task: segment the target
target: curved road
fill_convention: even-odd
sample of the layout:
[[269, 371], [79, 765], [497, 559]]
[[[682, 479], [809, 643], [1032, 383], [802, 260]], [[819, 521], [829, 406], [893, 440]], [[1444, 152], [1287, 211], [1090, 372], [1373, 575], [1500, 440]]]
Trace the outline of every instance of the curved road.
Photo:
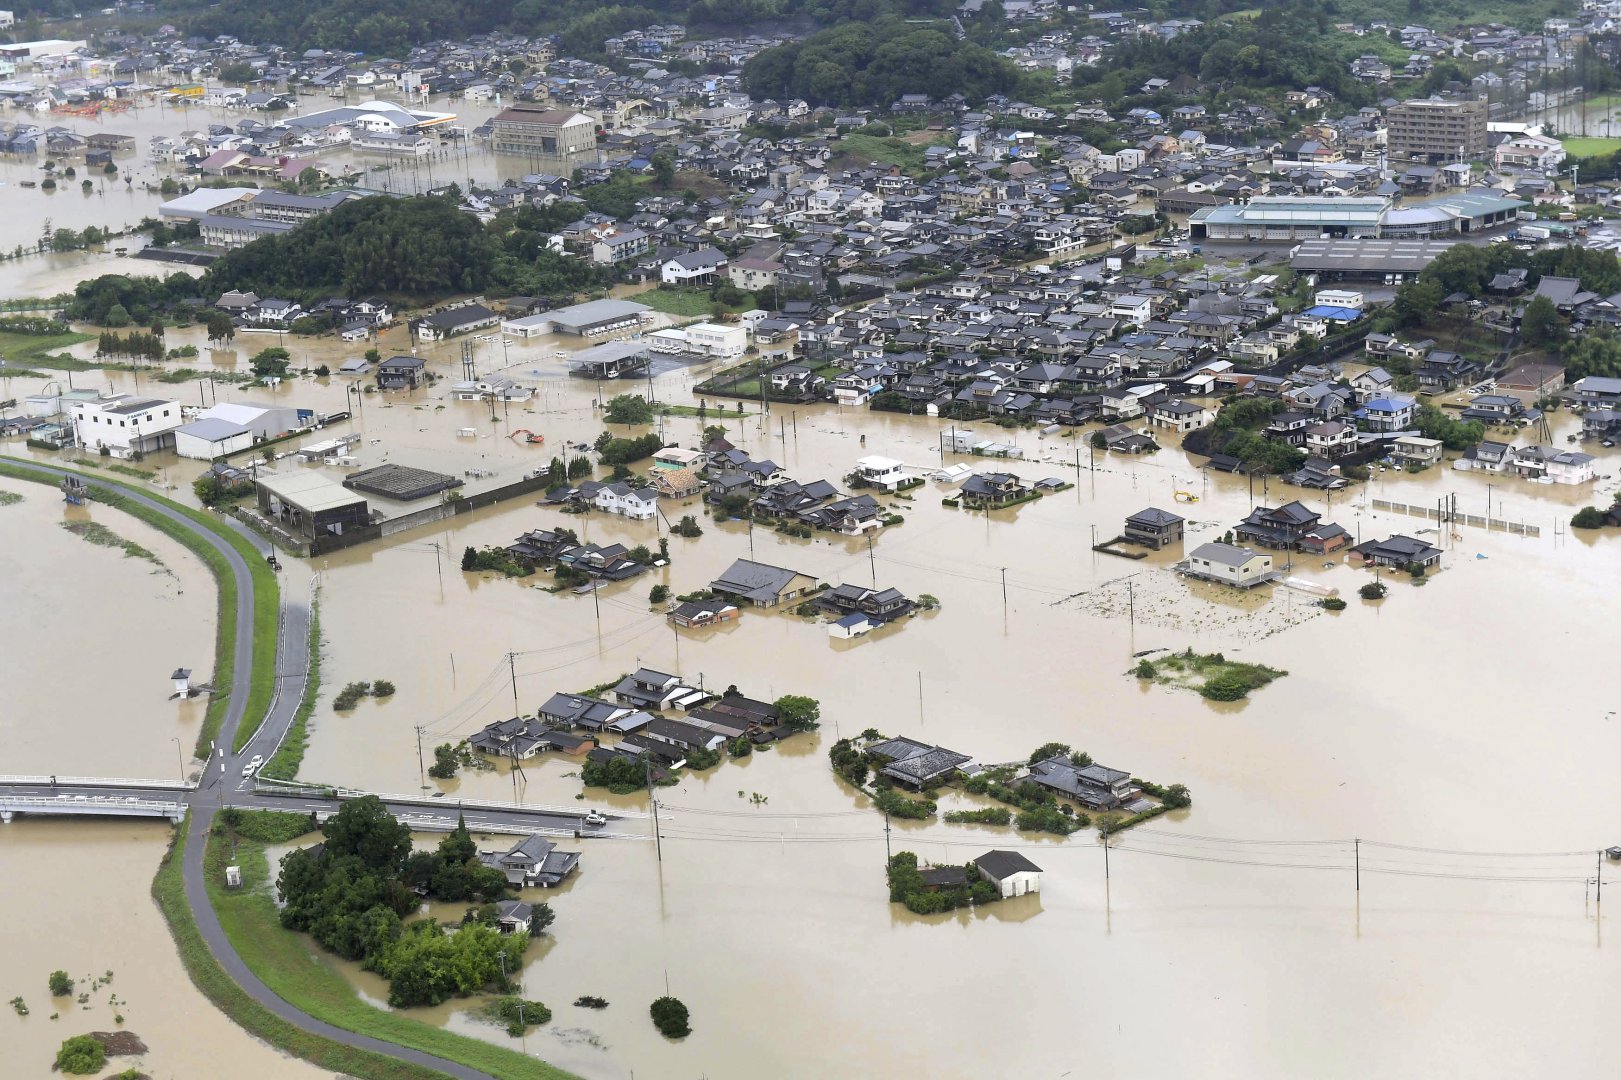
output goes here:
[[[187, 516], [133, 488], [97, 477], [92, 482], [113, 490], [194, 533], [225, 559], [236, 583], [237, 595], [235, 654], [231, 659], [232, 683], [217, 745], [226, 750], [205, 763], [205, 774], [190, 797], [191, 821], [182, 855], [184, 891], [198, 929], [221, 966], [246, 993], [281, 1018], [306, 1031], [349, 1046], [389, 1056], [442, 1072], [459, 1080], [496, 1080], [490, 1074], [426, 1053], [338, 1028], [300, 1011], [275, 994], [250, 971], [225, 934], [206, 892], [203, 859], [208, 832], [231, 775], [240, 775], [240, 756], [228, 753], [244, 717], [253, 674], [253, 633], [255, 596], [249, 567], [237, 549], [211, 530], [199, 529]], [[265, 753], [279, 742], [300, 702], [307, 673], [309, 614], [307, 607], [288, 605], [281, 620], [277, 659], [280, 689], [262, 726], [245, 750]], [[69, 471], [10, 457], [7, 462], [56, 479], [69, 475]], [[268, 552], [268, 545], [251, 534], [244, 533], [258, 549]]]

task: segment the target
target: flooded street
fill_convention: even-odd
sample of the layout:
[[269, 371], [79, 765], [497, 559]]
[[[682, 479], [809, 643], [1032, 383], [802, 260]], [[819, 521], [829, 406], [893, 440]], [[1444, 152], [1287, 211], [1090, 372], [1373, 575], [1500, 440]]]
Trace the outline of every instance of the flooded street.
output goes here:
[[[1090, 454], [1083, 440], [979, 426], [984, 437], [1019, 442], [1029, 460], [971, 465], [1078, 482], [1075, 488], [989, 516], [945, 507], [933, 481], [892, 502], [906, 521], [874, 537], [801, 540], [704, 517], [698, 505], [664, 504], [665, 516], [699, 515], [702, 538], [669, 538], [671, 565], [589, 596], [541, 591], [549, 581], [461, 573], [463, 547], [507, 544], [527, 529], [568, 526], [586, 540], [655, 546], [666, 525], [510, 502], [322, 559], [323, 688], [301, 777], [396, 793], [418, 789], [418, 754], [477, 730], [557, 691], [580, 691], [644, 664], [764, 699], [797, 692], [821, 699], [823, 729], [661, 790], [662, 863], [651, 841], [585, 843], [581, 873], [548, 899], [559, 917], [524, 969], [525, 995], [551, 1005], [555, 1019], [527, 1037], [528, 1050], [586, 1077], [1061, 1076], [1082, 1066], [1215, 1077], [1605, 1074], [1602, 1040], [1621, 996], [1589, 889], [1598, 849], [1621, 841], [1621, 793], [1608, 774], [1621, 745], [1613, 686], [1597, 656], [1608, 614], [1591, 599], [1621, 568], [1615, 536], [1565, 531], [1576, 506], [1608, 503], [1620, 458], [1599, 449], [1601, 481], [1580, 490], [1449, 470], [1394, 474], [1332, 496], [1256, 481], [1255, 502], [1300, 500], [1363, 539], [1407, 532], [1445, 548], [1440, 570], [1418, 587], [1402, 576], [1378, 604], [1355, 597], [1370, 575], [1339, 558], [1294, 560], [1293, 574], [1338, 589], [1350, 607], [1326, 613], [1309, 594], [1279, 588], [1242, 596], [1180, 580], [1167, 567], [1186, 551], [1229, 530], [1253, 505], [1247, 479], [1206, 473], [1174, 446], [1142, 459]], [[184, 588], [65, 533], [51, 489], [16, 484], [29, 501], [0, 509], [16, 672], [0, 736], [17, 772], [59, 761], [51, 735], [71, 724], [84, 771], [168, 775], [173, 735], [194, 729], [161, 701], [162, 675], [212, 642], [212, 596], [135, 523], [94, 512], [174, 566]], [[993, 827], [894, 822], [889, 845], [937, 862], [962, 862], [995, 847], [1022, 851], [1045, 870], [1040, 894], [948, 916], [915, 917], [885, 902], [883, 818], [827, 769], [827, 746], [870, 726], [1001, 763], [1059, 739], [1137, 777], [1190, 786], [1193, 807], [1114, 838], [1107, 871], [1095, 831], [1060, 841]], [[558, 340], [479, 343], [478, 370], [500, 368], [542, 391], [509, 409], [450, 400], [460, 342], [425, 349], [441, 383], [413, 394], [365, 395], [353, 421], [305, 441], [360, 430], [359, 463], [488, 470], [513, 480], [599, 432], [594, 384], [566, 378]], [[942, 609], [850, 642], [830, 640], [822, 623], [752, 610], [725, 629], [675, 632], [647, 603], [653, 584], [692, 592], [751, 550], [755, 559], [838, 581], [937, 595]], [[840, 480], [865, 453], [938, 467], [940, 421], [815, 406], [738, 417], [727, 400], [729, 438], [800, 480]], [[1138, 651], [1191, 647], [1288, 670], [1245, 702], [1223, 705], [1128, 677]], [[533, 758], [520, 784], [503, 768], [428, 784], [448, 796], [580, 806], [576, 759]], [[1135, 562], [1090, 550], [1150, 504], [1188, 517], [1187, 543]], [[277, 401], [329, 412], [354, 406], [343, 379], [295, 379], [272, 391], [218, 385], [219, 400]], [[1454, 493], [1460, 510], [1539, 527], [1536, 538], [1460, 525], [1450, 536], [1372, 501], [1428, 504]], [[32, 633], [60, 588], [77, 608], [102, 603], [105, 641]], [[694, 1034], [676, 1045], [657, 1036], [645, 1012], [666, 981], [691, 1009]], [[4, 866], [75, 827], [48, 821], [0, 832]], [[329, 698], [349, 680], [396, 682], [398, 694], [337, 715]], [[13, 926], [42, 916], [38, 889], [6, 889], [0, 912]], [[506, 1044], [458, 1001], [422, 1017]], [[698, 367], [658, 376], [658, 398], [689, 405]], [[356, 349], [290, 338], [295, 358], [333, 365]], [[196, 462], [146, 460], [188, 502]], [[185, 362], [230, 372], [260, 345], [239, 337], [235, 348]], [[667, 439], [695, 446], [704, 420], [664, 418]], [[118, 683], [86, 685], [85, 664], [119, 665]], [[127, 906], [154, 921], [140, 870]], [[142, 962], [178, 965], [160, 933]], [[133, 373], [94, 373], [94, 385], [133, 389]], [[141, 387], [192, 400], [207, 388], [149, 383]], [[644, 798], [591, 795], [591, 802], [641, 811]], [[545, 435], [543, 448], [507, 439], [520, 426]], [[569, 1004], [584, 993], [613, 1003], [601, 1013]], [[1554, 443], [1562, 446], [1575, 418], [1554, 413]], [[941, 809], [981, 804], [949, 793]], [[170, 331], [173, 347], [202, 333]]]

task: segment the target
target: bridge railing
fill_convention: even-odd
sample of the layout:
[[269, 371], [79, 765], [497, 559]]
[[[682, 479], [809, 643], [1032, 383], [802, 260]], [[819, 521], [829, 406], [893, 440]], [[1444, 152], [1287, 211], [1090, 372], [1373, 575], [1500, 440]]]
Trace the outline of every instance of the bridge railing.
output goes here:
[[[592, 829], [583, 833], [579, 828], [571, 829], [535, 825], [529, 822], [488, 820], [475, 815], [467, 818], [469, 831], [476, 833], [498, 833], [516, 835], [536, 834], [574, 839], [599, 840], [649, 840], [650, 834], [626, 833]], [[447, 832], [454, 829], [457, 816], [441, 811], [437, 813], [404, 813], [397, 816], [398, 820], [414, 831], [425, 832]], [[225, 806], [247, 809], [262, 809], [262, 803], [237, 802], [227, 799]], [[317, 820], [323, 822], [335, 814], [337, 810], [314, 810]]]
[[[383, 802], [438, 807], [456, 806], [468, 810], [489, 810], [506, 812], [552, 814], [582, 819], [592, 808], [577, 806], [572, 807], [482, 800], [439, 798], [421, 795], [373, 792], [339, 786], [314, 784], [268, 779], [254, 783], [255, 794], [278, 797], [303, 798], [335, 798], [341, 801], [372, 794]], [[650, 817], [648, 813], [615, 809], [598, 811], [611, 819], [641, 819]]]
[[0, 775], [0, 785], [37, 785], [50, 787], [53, 783], [57, 786], [79, 786], [129, 788], [144, 788], [193, 791], [197, 785], [193, 781], [161, 780], [145, 778], [127, 778], [83, 777], [63, 775]]
[[163, 801], [114, 796], [78, 796], [63, 795], [49, 798], [0, 796], [0, 809], [19, 810], [35, 807], [39, 808], [68, 809], [98, 807], [109, 807], [127, 809], [150, 809], [167, 813], [184, 808], [185, 804], [179, 801]]

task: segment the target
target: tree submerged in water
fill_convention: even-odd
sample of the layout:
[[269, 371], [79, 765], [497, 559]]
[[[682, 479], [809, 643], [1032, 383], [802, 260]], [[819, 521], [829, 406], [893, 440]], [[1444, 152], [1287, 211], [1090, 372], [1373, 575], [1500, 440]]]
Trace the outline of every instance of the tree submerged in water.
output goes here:
[[669, 1038], [681, 1038], [691, 1033], [688, 1008], [678, 999], [672, 996], [664, 996], [655, 1000], [650, 1007], [650, 1014], [654, 1024], [661, 1033]]

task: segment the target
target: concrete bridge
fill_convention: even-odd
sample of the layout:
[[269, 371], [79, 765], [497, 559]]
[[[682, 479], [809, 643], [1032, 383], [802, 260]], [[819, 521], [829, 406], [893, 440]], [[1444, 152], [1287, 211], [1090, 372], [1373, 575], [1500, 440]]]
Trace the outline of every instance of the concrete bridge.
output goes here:
[[101, 778], [30, 776], [0, 776], [0, 822], [10, 823], [16, 814], [60, 816], [105, 816], [165, 818], [177, 823], [183, 819], [189, 796], [195, 785], [173, 781]]
[[[215, 806], [312, 814], [318, 824], [335, 814], [343, 803], [372, 793], [358, 789], [294, 783], [258, 782], [227, 792], [219, 785], [217, 799], [198, 793], [196, 783], [147, 779], [0, 775], [0, 822], [10, 822], [16, 814], [47, 816], [142, 816], [181, 821], [189, 803], [200, 799]], [[388, 811], [416, 831], [452, 831], [462, 817], [471, 831], [520, 835], [533, 833], [594, 839], [649, 839], [647, 832], [626, 832], [614, 823], [648, 817], [634, 812], [601, 813], [607, 824], [589, 825], [585, 809], [477, 800], [452, 800], [417, 795], [377, 794]]]

